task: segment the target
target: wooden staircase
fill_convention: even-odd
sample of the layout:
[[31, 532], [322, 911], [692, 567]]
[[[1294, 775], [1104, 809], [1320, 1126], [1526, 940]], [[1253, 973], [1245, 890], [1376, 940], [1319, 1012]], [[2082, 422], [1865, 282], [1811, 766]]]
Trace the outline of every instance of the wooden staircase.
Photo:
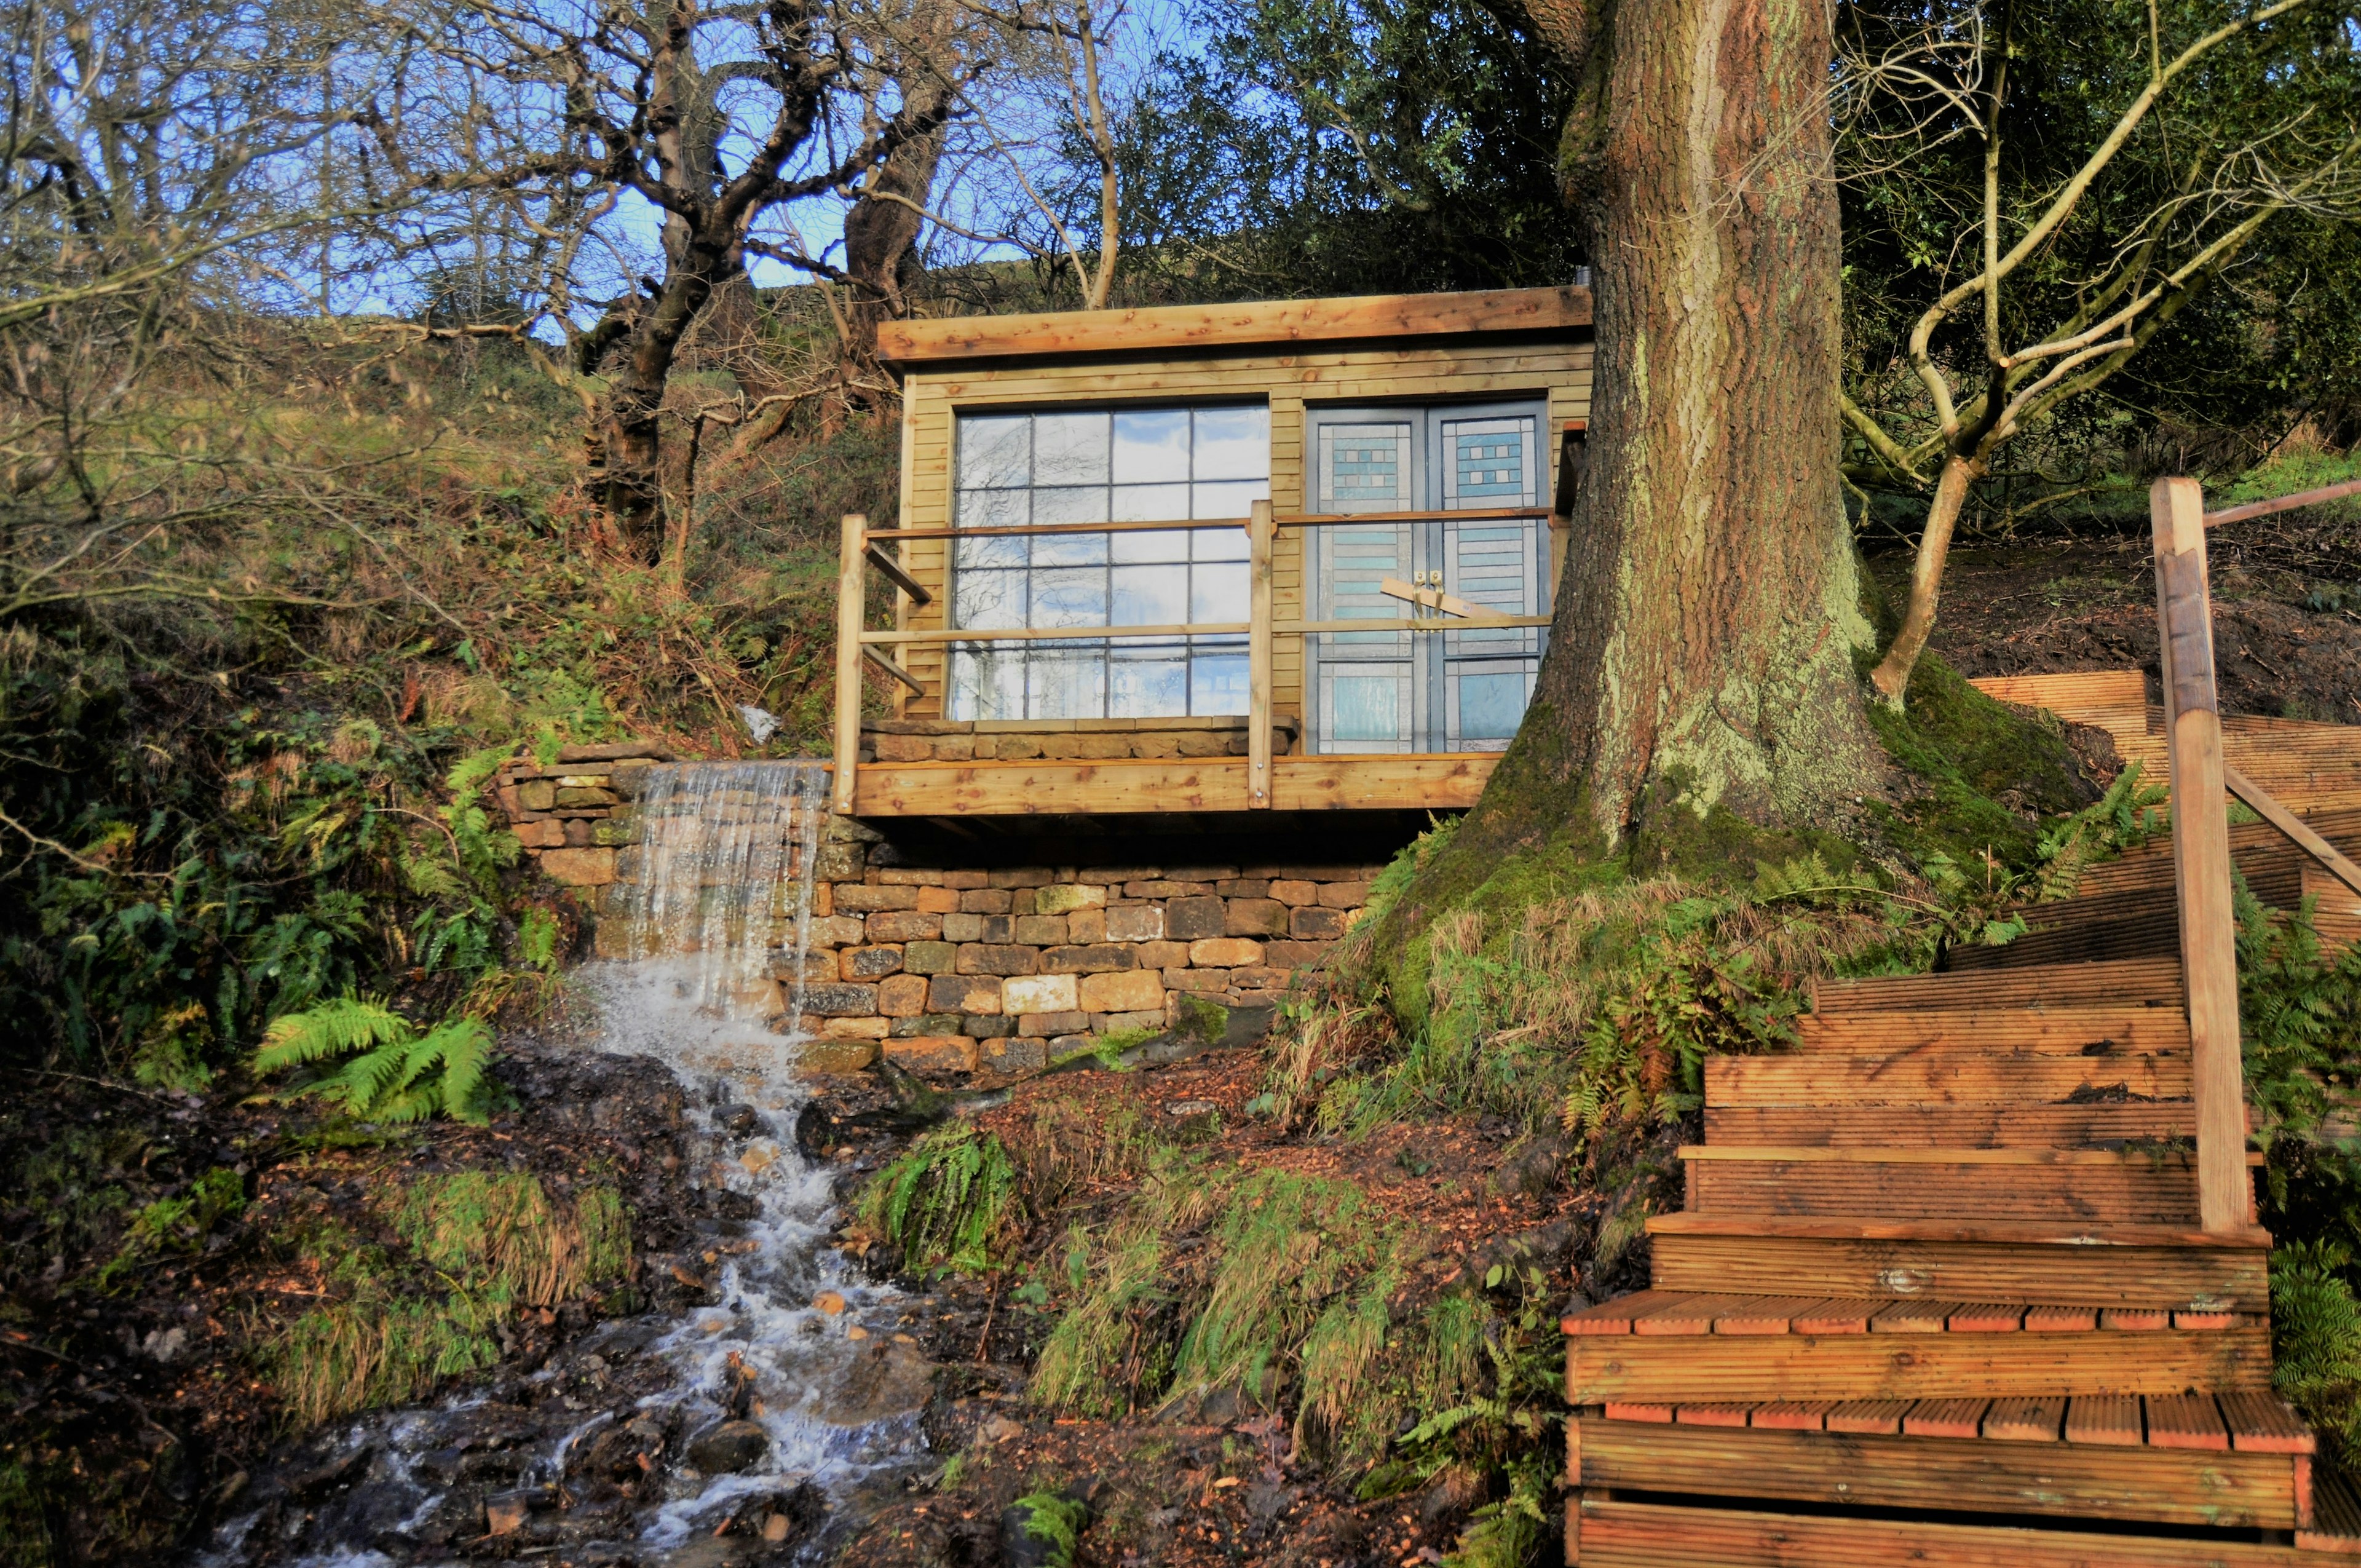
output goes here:
[[[1567, 1316], [1568, 1561], [1590, 1568], [1795, 1568], [1903, 1563], [1978, 1568], [2255, 1567], [2361, 1555], [2361, 1504], [2344, 1477], [2316, 1464], [2313, 1434], [2272, 1392], [2267, 1234], [2253, 1223], [2250, 1184], [2244, 1223], [2203, 1225], [2194, 1146], [2199, 1122], [2172, 847], [2168, 842], [2093, 870], [2075, 898], [2028, 909], [2032, 931], [2012, 945], [1958, 953], [1943, 973], [1821, 985], [1793, 1051], [1708, 1061], [1704, 1143], [1686, 1148], [1687, 1209], [1652, 1219], [1653, 1288]], [[2258, 896], [2283, 907], [2321, 893], [2323, 934], [2361, 936], [2361, 899], [2269, 826], [2233, 828], [2229, 852]], [[2313, 828], [2348, 855], [2361, 850], [2361, 729], [2344, 729], [2334, 756], [2309, 727], [2301, 765], [2324, 790], [2277, 774]], [[2015, 682], [2001, 696], [2057, 704], [2088, 722], [2092, 686], [2145, 732], [2148, 710], [2134, 674]], [[2224, 747], [2233, 769], [2268, 772], [2257, 740], [2231, 730]]]

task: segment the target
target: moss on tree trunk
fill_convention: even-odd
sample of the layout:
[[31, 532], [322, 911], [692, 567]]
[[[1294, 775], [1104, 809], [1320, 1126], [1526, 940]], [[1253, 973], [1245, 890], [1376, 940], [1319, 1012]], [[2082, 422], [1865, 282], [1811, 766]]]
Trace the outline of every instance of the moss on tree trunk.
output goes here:
[[1672, 831], [1692, 850], [1750, 853], [1749, 832], [1697, 834], [1699, 823], [1844, 831], [1883, 771], [1856, 671], [1872, 639], [1838, 483], [1839, 231], [1824, 89], [1831, 48], [1828, 10], [1812, 0], [1619, 0], [1569, 19], [1561, 5], [1530, 17], [1537, 35], [1580, 63], [1587, 89], [1566, 130], [1566, 177], [1594, 256], [1598, 336], [1587, 483], [1578, 500], [1549, 648], [1525, 721], [1468, 822], [1431, 860], [1390, 914], [1381, 943], [1399, 943], [1514, 856], [1553, 844], [1597, 850]]

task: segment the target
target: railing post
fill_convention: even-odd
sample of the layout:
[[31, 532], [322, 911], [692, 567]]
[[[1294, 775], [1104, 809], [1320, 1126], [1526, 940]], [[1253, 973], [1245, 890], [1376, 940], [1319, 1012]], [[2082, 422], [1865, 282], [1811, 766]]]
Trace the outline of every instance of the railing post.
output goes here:
[[1273, 655], [1272, 649], [1273, 593], [1272, 570], [1274, 528], [1272, 504], [1268, 499], [1253, 501], [1247, 528], [1250, 566], [1248, 737], [1248, 808], [1266, 809], [1271, 806]]
[[2224, 797], [2224, 765], [2216, 691], [2202, 487], [2193, 478], [2158, 478], [2151, 494], [2180, 938], [2191, 1044], [2200, 1217], [2203, 1230], [2213, 1233], [2237, 1231], [2251, 1223], [2230, 853]]
[[861, 642], [865, 619], [865, 577], [866, 519], [859, 514], [846, 514], [841, 520], [839, 589], [835, 732], [830, 806], [836, 814], [849, 815], [853, 809], [863, 691]]

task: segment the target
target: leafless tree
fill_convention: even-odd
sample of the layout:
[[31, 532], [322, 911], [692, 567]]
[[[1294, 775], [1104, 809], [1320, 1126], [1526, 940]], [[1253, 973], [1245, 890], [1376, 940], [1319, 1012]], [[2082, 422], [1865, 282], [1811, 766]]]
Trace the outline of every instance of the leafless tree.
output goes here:
[[[2115, 374], [2277, 214], [2295, 210], [2361, 216], [2361, 129], [2292, 90], [2257, 128], [2204, 125], [2193, 100], [2207, 72], [2233, 50], [2262, 47], [2314, 0], [2270, 0], [2176, 40], [2151, 5], [2145, 37], [2099, 46], [2139, 49], [2147, 62], [2139, 82], [2077, 168], [2053, 188], [2031, 189], [2009, 173], [2011, 18], [2006, 5], [1946, 16], [1874, 59], [1851, 58], [1847, 134], [1855, 163], [1899, 164], [1955, 136], [1982, 143], [1981, 204], [1962, 224], [1957, 252], [1973, 258], [1915, 321], [1902, 358], [1919, 396], [1878, 417], [1847, 398], [1843, 417], [1894, 481], [1931, 491], [1902, 627], [1871, 677], [1883, 699], [1898, 707], [1936, 621], [1940, 578], [1962, 505], [2004, 444]], [[2045, 271], [2061, 238], [2077, 226], [2103, 225], [2096, 265], [2062, 290]], [[2135, 163], [2159, 174], [2134, 202], [2143, 186], [2120, 178]]]

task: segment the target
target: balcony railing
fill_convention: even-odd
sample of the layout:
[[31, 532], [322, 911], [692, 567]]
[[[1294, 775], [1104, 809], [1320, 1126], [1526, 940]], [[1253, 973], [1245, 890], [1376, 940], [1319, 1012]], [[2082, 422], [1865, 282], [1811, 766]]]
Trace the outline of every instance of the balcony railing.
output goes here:
[[[1046, 641], [1065, 642], [1244, 635], [1248, 652], [1247, 805], [1259, 810], [1270, 807], [1273, 742], [1273, 652], [1276, 640], [1333, 633], [1409, 632], [1543, 627], [1549, 616], [1502, 616], [1455, 598], [1435, 583], [1385, 580], [1380, 591], [1403, 602], [1411, 613], [1397, 619], [1278, 620], [1273, 611], [1272, 548], [1279, 530], [1407, 522], [1550, 521], [1558, 524], [1548, 509], [1524, 508], [1279, 515], [1264, 500], [1246, 518], [1169, 521], [1027, 524], [977, 528], [870, 528], [864, 517], [850, 514], [842, 519], [833, 805], [840, 814], [852, 811], [860, 740], [863, 661], [920, 696], [938, 695], [890, 656], [888, 650], [903, 646]], [[1049, 628], [974, 627], [871, 630], [864, 625], [869, 571], [875, 570], [917, 607], [934, 603], [935, 595], [882, 547], [904, 541], [1213, 530], [1244, 529], [1248, 545], [1248, 617], [1245, 621]], [[1562, 542], [1553, 544], [1552, 581], [1562, 557]]]

